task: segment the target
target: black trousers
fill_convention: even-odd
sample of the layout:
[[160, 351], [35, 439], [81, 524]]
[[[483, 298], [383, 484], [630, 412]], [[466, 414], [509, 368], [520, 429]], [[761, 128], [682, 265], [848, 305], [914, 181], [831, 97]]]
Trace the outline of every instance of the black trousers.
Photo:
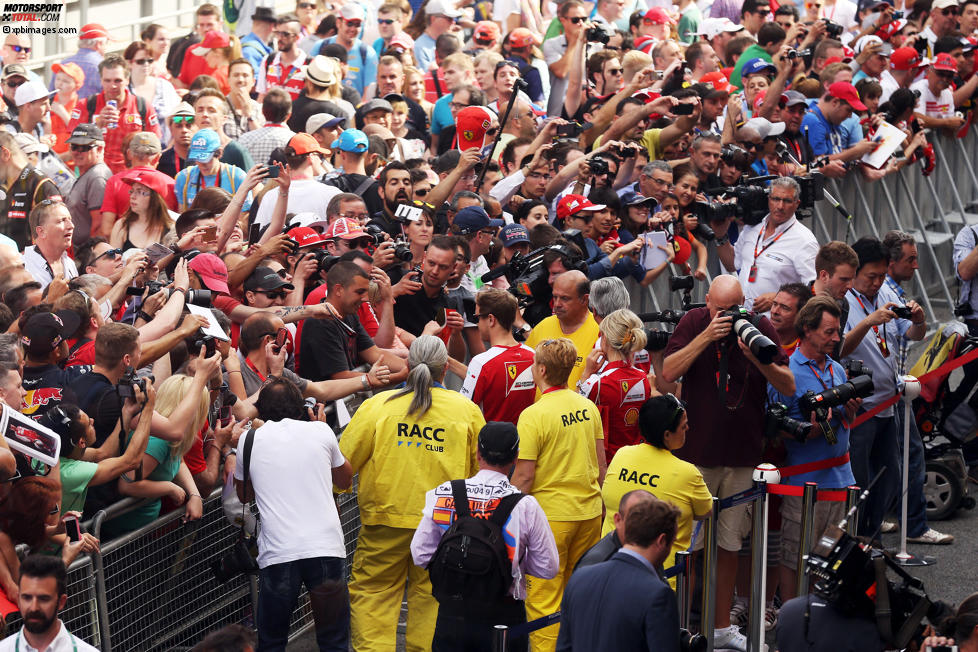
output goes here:
[[[526, 622], [525, 606], [522, 601], [508, 600], [501, 604], [440, 603], [432, 645], [432, 652], [491, 652], [495, 625], [506, 625], [512, 627]], [[507, 652], [528, 652], [528, 636], [516, 637], [508, 637]]]

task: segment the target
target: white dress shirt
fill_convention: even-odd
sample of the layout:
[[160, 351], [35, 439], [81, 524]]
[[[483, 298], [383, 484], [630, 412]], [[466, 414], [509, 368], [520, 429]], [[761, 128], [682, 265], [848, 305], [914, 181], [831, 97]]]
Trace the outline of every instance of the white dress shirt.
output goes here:
[[[59, 619], [58, 623], [60, 628], [58, 634], [43, 652], [98, 652], [98, 649], [86, 643], [80, 639], [70, 634], [64, 625]], [[30, 645], [21, 630], [17, 634], [8, 636], [0, 642], [0, 652], [39, 652], [36, 648]]]
[[[735, 267], [744, 292], [746, 308], [751, 309], [754, 299], [763, 294], [777, 292], [781, 285], [794, 282], [809, 283], [816, 278], [814, 262], [819, 246], [814, 234], [793, 216], [784, 223], [778, 226], [770, 237], [763, 237], [770, 216], [766, 216], [759, 224], [746, 227], [741, 233], [735, 246]], [[754, 280], [750, 282], [751, 268], [757, 265]]]
[[[41, 253], [37, 250], [36, 246], [32, 245], [25, 248], [23, 256], [25, 268], [42, 287], [42, 292], [53, 279], [54, 277], [53, 271], [50, 265]], [[64, 271], [64, 280], [67, 281], [78, 276], [77, 269], [73, 260], [64, 252], [61, 257], [61, 261]]]

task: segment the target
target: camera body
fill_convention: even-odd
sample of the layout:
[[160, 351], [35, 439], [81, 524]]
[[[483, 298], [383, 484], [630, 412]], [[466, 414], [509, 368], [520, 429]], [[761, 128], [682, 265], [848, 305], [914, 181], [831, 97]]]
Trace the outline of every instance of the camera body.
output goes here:
[[852, 398], [864, 398], [871, 395], [875, 389], [871, 376], [867, 375], [860, 375], [851, 378], [846, 382], [836, 386], [828, 388], [817, 394], [810, 390], [801, 396], [799, 400], [799, 407], [803, 415], [814, 413], [816, 421], [820, 424], [825, 438], [830, 445], [838, 444], [838, 439], [833, 429], [827, 424], [829, 409], [842, 406]]
[[588, 163], [592, 176], [601, 176], [609, 174], [610, 170], [608, 163], [605, 159], [598, 157], [594, 157], [589, 160]]
[[894, 306], [889, 309], [895, 314], [897, 318], [903, 319], [910, 320], [912, 315], [912, 309], [908, 306]]
[[754, 323], [757, 318], [755, 314], [741, 306], [737, 306], [723, 312], [719, 316], [732, 318], [732, 329], [729, 338], [739, 338], [750, 350], [752, 354], [763, 364], [770, 364], [776, 356], [778, 351], [778, 345], [759, 331]]
[[[155, 294], [160, 291], [164, 291], [167, 299], [172, 295], [173, 290], [167, 287], [162, 283], [158, 281], [148, 281], [144, 287], [126, 287], [126, 294], [129, 296], [149, 296]], [[203, 290], [189, 289], [185, 295], [185, 303], [207, 308], [211, 307], [212, 297], [212, 292], [209, 290]]]
[[137, 371], [129, 367], [129, 370], [121, 377], [116, 385], [116, 390], [119, 396], [123, 399], [131, 398], [136, 399], [135, 388], [138, 387], [141, 392], [145, 393], [146, 389], [146, 378], [155, 383], [155, 378], [152, 373], [145, 371]]
[[584, 130], [582, 124], [575, 122], [571, 122], [563, 125], [558, 125], [556, 131], [556, 139], [567, 138], [571, 138], [571, 139], [579, 137]]
[[605, 46], [610, 41], [611, 33], [601, 24], [594, 24], [585, 31], [585, 38], [588, 43], [600, 43]]
[[[711, 201], [703, 202], [697, 201], [693, 203], [692, 211], [699, 221], [699, 226], [705, 225], [711, 222], [719, 222], [731, 217], [736, 217], [738, 212], [738, 207], [736, 203], [727, 202]], [[714, 237], [708, 237], [704, 239], [712, 240]], [[694, 233], [699, 234], [694, 228]]]
[[813, 426], [809, 423], [788, 416], [788, 408], [783, 403], [770, 404], [765, 413], [764, 430], [764, 438], [770, 440], [775, 440], [781, 431], [786, 432], [799, 443], [804, 443], [807, 439]]
[[246, 542], [242, 539], [235, 545], [231, 549], [228, 553], [211, 563], [211, 569], [218, 582], [224, 584], [240, 574], [250, 575], [258, 573], [258, 565], [251, 553]]
[[851, 379], [860, 376], [867, 376], [872, 377], [872, 370], [864, 364], [863, 360], [847, 359], [842, 363], [847, 375], [847, 379]]
[[823, 18], [826, 28], [825, 29], [825, 37], [838, 40], [844, 30], [843, 26], [827, 18]]

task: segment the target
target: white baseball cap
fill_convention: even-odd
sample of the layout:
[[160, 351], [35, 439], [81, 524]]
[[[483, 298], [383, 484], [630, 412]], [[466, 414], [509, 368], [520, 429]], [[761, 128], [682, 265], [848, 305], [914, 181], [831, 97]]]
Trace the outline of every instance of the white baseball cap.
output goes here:
[[15, 105], [19, 107], [31, 102], [54, 95], [57, 91], [48, 91], [43, 82], [37, 80], [26, 82], [17, 87], [15, 94]]

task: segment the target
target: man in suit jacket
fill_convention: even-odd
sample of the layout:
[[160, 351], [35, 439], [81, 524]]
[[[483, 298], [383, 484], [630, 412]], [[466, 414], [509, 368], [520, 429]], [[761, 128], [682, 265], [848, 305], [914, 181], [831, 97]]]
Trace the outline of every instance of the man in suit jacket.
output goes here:
[[575, 650], [593, 652], [620, 650], [679, 650], [679, 631], [678, 608], [674, 592], [660, 576], [661, 565], [667, 557], [676, 534], [679, 510], [669, 503], [655, 499], [633, 506], [626, 515], [624, 545], [609, 561], [577, 570], [572, 576], [564, 593], [561, 612], [561, 622], [556, 650], [560, 652]]

